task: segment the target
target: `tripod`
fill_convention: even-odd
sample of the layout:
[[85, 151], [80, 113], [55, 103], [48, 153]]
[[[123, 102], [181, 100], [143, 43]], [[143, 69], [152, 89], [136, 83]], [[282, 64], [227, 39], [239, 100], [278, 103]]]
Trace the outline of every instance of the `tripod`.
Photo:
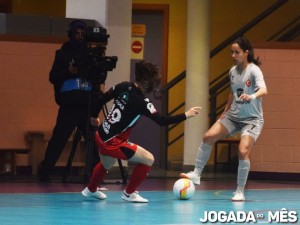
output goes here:
[[[88, 180], [94, 167], [93, 162], [94, 147], [94, 137], [91, 131], [87, 132], [87, 141], [86, 139], [87, 145], [87, 151], [86, 164], [84, 178], [84, 182], [85, 184]], [[76, 128], [73, 141], [72, 146], [65, 169], [63, 175], [62, 180], [65, 184], [67, 181], [67, 177], [68, 175], [72, 175], [72, 164], [78, 144], [82, 137], [82, 133], [80, 129]], [[128, 176], [126, 171], [122, 164], [122, 161], [119, 159], [117, 159], [122, 179], [122, 183], [125, 184], [127, 183], [127, 178]], [[104, 105], [104, 111], [103, 109], [104, 116], [106, 116], [108, 111], [106, 105]]]

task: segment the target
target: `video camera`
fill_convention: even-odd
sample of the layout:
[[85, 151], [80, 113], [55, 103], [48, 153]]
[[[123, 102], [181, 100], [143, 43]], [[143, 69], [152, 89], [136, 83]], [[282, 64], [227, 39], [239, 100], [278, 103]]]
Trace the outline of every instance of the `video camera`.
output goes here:
[[85, 70], [84, 75], [87, 79], [92, 80], [98, 80], [100, 79], [103, 83], [106, 79], [107, 71], [112, 71], [116, 66], [118, 60], [118, 56], [106, 56], [105, 54], [109, 36], [106, 29], [102, 27], [94, 27], [88, 26], [85, 31], [84, 40], [88, 46], [88, 55], [86, 60], [85, 58]]

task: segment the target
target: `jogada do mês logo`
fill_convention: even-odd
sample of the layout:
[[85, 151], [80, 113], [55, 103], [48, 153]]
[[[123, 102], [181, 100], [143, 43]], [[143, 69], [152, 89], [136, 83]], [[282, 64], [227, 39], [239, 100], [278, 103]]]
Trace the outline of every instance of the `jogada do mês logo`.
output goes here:
[[297, 223], [298, 221], [298, 213], [295, 211], [288, 211], [287, 209], [283, 208], [281, 210], [277, 211], [267, 211], [266, 214], [262, 213], [259, 213], [251, 211], [246, 212], [244, 211], [231, 211], [227, 212], [225, 211], [204, 211], [204, 213], [203, 217], [199, 219], [201, 223], [256, 223], [260, 220], [263, 220], [268, 222], [269, 223], [286, 223], [290, 224]]

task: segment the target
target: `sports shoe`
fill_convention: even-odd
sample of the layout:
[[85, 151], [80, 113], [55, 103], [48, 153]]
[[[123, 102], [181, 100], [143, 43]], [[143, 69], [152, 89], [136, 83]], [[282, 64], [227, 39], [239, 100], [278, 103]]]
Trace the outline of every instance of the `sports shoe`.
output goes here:
[[139, 203], [148, 203], [148, 200], [140, 196], [137, 191], [134, 192], [130, 194], [127, 194], [124, 190], [122, 197], [123, 200], [128, 202]]
[[194, 171], [191, 171], [187, 173], [181, 173], [180, 176], [182, 178], [186, 178], [191, 180], [194, 184], [199, 185], [200, 185], [200, 175], [196, 174], [198, 173]]
[[96, 192], [91, 192], [88, 188], [87, 186], [82, 192], [82, 194], [83, 196], [88, 198], [89, 197], [93, 198], [100, 199], [102, 200], [107, 198], [106, 194], [102, 193], [104, 192], [99, 191], [99, 189], [98, 187]]
[[232, 201], [245, 201], [245, 197], [243, 191], [239, 191], [241, 190], [237, 191], [232, 194], [234, 194], [234, 198], [233, 196]]
[[49, 169], [45, 168], [46, 167], [39, 166], [37, 175], [38, 179], [39, 182], [44, 183], [51, 183], [51, 178], [49, 173]]

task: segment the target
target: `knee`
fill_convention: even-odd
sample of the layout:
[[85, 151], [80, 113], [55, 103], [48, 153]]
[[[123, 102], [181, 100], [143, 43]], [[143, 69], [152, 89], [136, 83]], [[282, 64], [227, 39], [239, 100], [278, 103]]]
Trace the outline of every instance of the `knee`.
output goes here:
[[243, 147], [245, 148], [240, 148], [239, 151], [239, 159], [242, 160], [249, 160], [250, 156], [250, 150], [251, 149], [247, 148]]
[[145, 156], [145, 164], [149, 166], [152, 166], [154, 162], [154, 157], [152, 153], [148, 152]]
[[109, 171], [111, 169], [112, 165], [104, 162], [102, 162], [102, 165], [105, 170]]
[[213, 145], [217, 140], [216, 141], [213, 135], [212, 136], [210, 132], [206, 132], [203, 139], [203, 142], [207, 144]]
[[112, 158], [110, 159], [106, 160], [108, 159], [102, 159], [101, 161], [102, 165], [107, 171], [111, 169], [114, 164], [115, 164], [117, 159]]

